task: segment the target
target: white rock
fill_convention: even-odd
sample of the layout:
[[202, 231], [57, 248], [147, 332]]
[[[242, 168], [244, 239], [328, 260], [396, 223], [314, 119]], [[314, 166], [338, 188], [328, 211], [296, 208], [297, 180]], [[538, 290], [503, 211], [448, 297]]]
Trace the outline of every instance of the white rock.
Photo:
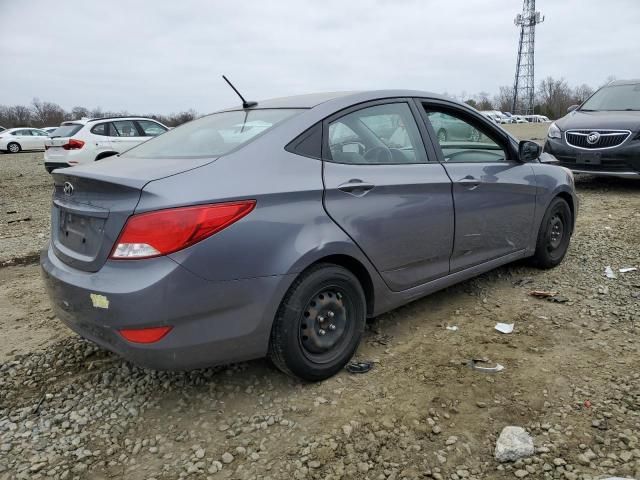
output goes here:
[[511, 426], [507, 426], [502, 431], [497, 441], [495, 451], [495, 457], [497, 461], [502, 462], [516, 461], [516, 460], [534, 455], [535, 451], [533, 441], [530, 435], [521, 427]]

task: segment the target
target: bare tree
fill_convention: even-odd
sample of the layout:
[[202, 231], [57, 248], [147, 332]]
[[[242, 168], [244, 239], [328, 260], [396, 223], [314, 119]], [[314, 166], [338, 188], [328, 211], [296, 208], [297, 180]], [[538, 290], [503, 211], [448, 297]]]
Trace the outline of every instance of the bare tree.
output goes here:
[[567, 108], [573, 104], [573, 93], [566, 81], [562, 78], [557, 80], [551, 77], [547, 77], [540, 82], [537, 95], [539, 103], [540, 113], [554, 119], [565, 115]]
[[480, 110], [491, 110], [494, 108], [492, 103], [490, 99], [489, 98], [489, 93], [485, 92], [480, 92], [476, 97], [477, 109]]
[[30, 108], [26, 106], [20, 105], [16, 105], [9, 108], [9, 112], [11, 120], [10, 125], [13, 127], [26, 126], [30, 126], [32, 119], [32, 113]]
[[36, 126], [44, 127], [49, 126], [56, 126], [61, 124], [64, 120], [65, 112], [60, 106], [51, 102], [45, 102], [41, 101], [37, 98], [34, 98], [32, 104], [32, 109], [33, 113], [32, 124]]
[[586, 84], [581, 84], [583, 85], [577, 86], [574, 90], [573, 95], [575, 104], [581, 104], [594, 93], [593, 88]]
[[494, 104], [497, 109], [503, 112], [510, 112], [512, 108], [513, 99], [514, 95], [514, 88], [507, 86], [500, 86], [499, 89], [499, 93], [495, 96], [494, 100]]
[[78, 120], [83, 118], [84, 117], [89, 117], [90, 112], [87, 108], [79, 106], [76, 106], [72, 108], [70, 118], [72, 120]]

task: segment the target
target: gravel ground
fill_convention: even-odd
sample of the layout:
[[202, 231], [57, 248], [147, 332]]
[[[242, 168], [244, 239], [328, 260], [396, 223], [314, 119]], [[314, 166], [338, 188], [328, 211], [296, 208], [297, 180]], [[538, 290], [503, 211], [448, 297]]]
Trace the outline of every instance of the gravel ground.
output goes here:
[[[356, 356], [376, 362], [373, 370], [360, 376], [343, 373], [320, 384], [303, 384], [285, 377], [263, 360], [221, 368], [169, 373], [140, 369], [64, 330], [49, 309], [35, 264], [0, 268], [0, 431], [0, 478], [155, 479], [405, 479], [598, 479], [604, 476], [640, 477], [640, 272], [618, 273], [614, 280], [604, 277], [604, 268], [640, 267], [640, 182], [584, 177], [576, 182], [582, 204], [576, 232], [566, 259], [556, 270], [540, 271], [514, 263], [374, 319]], [[46, 236], [50, 182], [37, 155], [2, 156], [2, 207], [8, 218], [31, 217], [29, 221], [2, 224], [1, 247], [7, 261], [36, 251]], [[524, 427], [534, 439], [535, 455], [510, 463], [498, 463], [493, 455], [497, 437], [507, 424]], [[506, 367], [500, 374], [486, 374], [468, 368], [468, 359], [485, 357]], [[530, 296], [531, 290], [554, 290], [560, 303]], [[515, 323], [515, 332], [505, 335], [494, 331], [495, 322]]]

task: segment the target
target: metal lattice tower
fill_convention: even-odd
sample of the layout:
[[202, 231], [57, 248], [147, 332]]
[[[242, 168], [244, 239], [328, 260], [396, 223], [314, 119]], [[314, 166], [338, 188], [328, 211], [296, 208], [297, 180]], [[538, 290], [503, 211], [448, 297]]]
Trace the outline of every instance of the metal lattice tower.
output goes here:
[[544, 21], [544, 17], [540, 13], [535, 11], [535, 0], [523, 0], [523, 7], [522, 14], [517, 15], [514, 21], [515, 25], [520, 27], [520, 36], [514, 86], [514, 96], [512, 106], [512, 114], [530, 115], [534, 113], [534, 92], [535, 88], [534, 79], [534, 56], [535, 34], [535, 26]]

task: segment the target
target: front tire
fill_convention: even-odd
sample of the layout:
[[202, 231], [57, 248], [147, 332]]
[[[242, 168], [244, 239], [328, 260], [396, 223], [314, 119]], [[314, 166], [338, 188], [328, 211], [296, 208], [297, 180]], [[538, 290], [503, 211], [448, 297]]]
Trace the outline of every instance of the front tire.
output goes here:
[[12, 142], [8, 144], [7, 147], [8, 152], [13, 153], [18, 153], [21, 151], [21, 147], [18, 143], [14, 142]]
[[573, 217], [568, 203], [562, 198], [556, 197], [549, 206], [543, 218], [538, 235], [535, 254], [531, 259], [531, 263], [539, 268], [547, 269], [552, 268], [561, 263], [568, 249], [572, 232], [573, 224]]
[[331, 377], [343, 368], [356, 351], [364, 330], [366, 319], [366, 299], [362, 288], [356, 277], [349, 270], [333, 264], [318, 264], [303, 273], [292, 285], [282, 301], [272, 328], [269, 350], [269, 357], [276, 366], [285, 373], [309, 381], [318, 381]]

